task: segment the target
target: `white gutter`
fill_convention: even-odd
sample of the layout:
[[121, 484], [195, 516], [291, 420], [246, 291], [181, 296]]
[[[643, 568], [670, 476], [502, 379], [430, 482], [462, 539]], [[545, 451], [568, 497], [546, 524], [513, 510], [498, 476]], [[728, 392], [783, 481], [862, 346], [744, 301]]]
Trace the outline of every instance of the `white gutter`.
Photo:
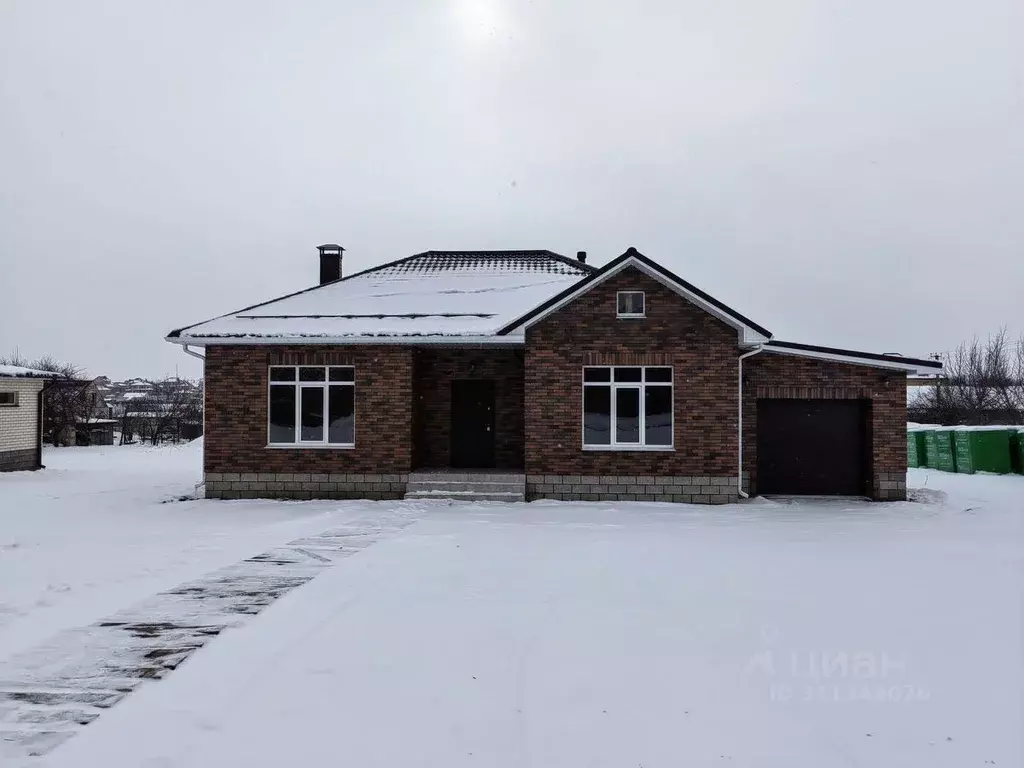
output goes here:
[[[425, 336], [288, 336], [270, 337], [244, 336], [198, 337], [165, 337], [165, 341], [183, 346], [193, 345], [202, 347], [220, 345], [264, 346], [283, 345], [296, 345], [383, 346], [388, 345], [409, 346], [442, 345], [456, 346], [461, 345], [515, 347], [523, 346], [525, 340], [523, 336], [503, 336], [485, 335], [461, 336], [457, 335]], [[189, 355], [198, 356], [195, 352], [188, 351]]]
[[181, 345], [184, 352], [189, 355], [203, 361], [203, 402], [202, 406], [203, 414], [203, 442], [204, 454], [201, 469], [203, 471], [202, 478], [198, 483], [194, 484], [194, 493], [198, 496], [200, 487], [205, 484], [205, 447], [206, 425], [205, 390], [205, 356], [190, 349], [188, 343]]
[[744, 360], [760, 353], [764, 351], [764, 347], [760, 345], [752, 350], [739, 356], [738, 361], [738, 469], [737, 488], [740, 498], [749, 499], [749, 494], [744, 491], [742, 482], [743, 466], [743, 364]]
[[760, 350], [768, 353], [786, 355], [839, 363], [849, 365], [859, 365], [873, 368], [904, 371], [913, 374], [924, 372], [936, 373], [941, 369], [930, 368], [922, 370], [916, 364], [902, 362], [898, 359], [888, 360], [882, 360], [875, 358], [862, 358], [855, 355], [847, 355], [796, 349], [785, 347], [767, 346]]

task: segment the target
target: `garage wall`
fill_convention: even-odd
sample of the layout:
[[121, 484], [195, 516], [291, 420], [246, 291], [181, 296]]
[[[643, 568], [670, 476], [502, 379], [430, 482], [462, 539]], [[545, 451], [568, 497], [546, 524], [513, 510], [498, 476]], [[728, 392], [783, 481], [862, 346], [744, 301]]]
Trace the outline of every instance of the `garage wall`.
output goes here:
[[880, 500], [898, 500], [906, 498], [906, 373], [771, 353], [764, 353], [747, 360], [744, 369], [744, 472], [749, 474], [749, 489], [757, 494], [757, 399], [777, 398], [820, 399], [861, 399], [871, 402], [867, 437], [871, 446], [869, 475], [871, 487], [865, 489], [865, 494]]
[[0, 406], [0, 471], [38, 469], [39, 428], [38, 421], [38, 394], [42, 389], [45, 382], [39, 379], [26, 379], [2, 377], [0, 381], [0, 391], [15, 391], [18, 396], [18, 406]]

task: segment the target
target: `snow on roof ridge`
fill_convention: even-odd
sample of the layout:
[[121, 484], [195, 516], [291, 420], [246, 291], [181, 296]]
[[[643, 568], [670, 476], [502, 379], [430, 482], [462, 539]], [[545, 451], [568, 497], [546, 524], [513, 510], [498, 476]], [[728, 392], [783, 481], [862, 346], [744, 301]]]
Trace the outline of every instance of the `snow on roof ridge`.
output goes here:
[[557, 274], [585, 275], [589, 272], [585, 265], [549, 251], [430, 251], [372, 269], [352, 277], [367, 278], [400, 274], [414, 274], [419, 275], [432, 272], [453, 272], [473, 273], [490, 272], [500, 274], [512, 272], [547, 272]]
[[16, 377], [37, 378], [41, 377], [50, 378], [56, 378], [60, 375], [51, 371], [46, 371], [19, 366], [9, 365], [4, 364], [0, 366], [0, 377]]

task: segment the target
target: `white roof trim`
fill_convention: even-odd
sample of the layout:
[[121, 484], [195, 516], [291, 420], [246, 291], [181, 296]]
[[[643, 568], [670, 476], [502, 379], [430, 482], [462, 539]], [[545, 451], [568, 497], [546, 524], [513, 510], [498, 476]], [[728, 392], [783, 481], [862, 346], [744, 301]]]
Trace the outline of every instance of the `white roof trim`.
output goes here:
[[766, 345], [762, 347], [762, 352], [795, 356], [869, 367], [905, 371], [915, 373], [926, 371], [933, 372], [937, 369], [929, 368], [923, 368], [915, 364], [902, 362], [898, 359], [888, 360], [880, 360], [873, 358], [865, 358], [854, 355], [849, 355], [788, 348]]
[[339, 337], [317, 336], [302, 336], [248, 337], [235, 336], [201, 337], [165, 337], [165, 341], [185, 346], [203, 347], [221, 345], [240, 345], [244, 346], [261, 345], [351, 345], [355, 346], [376, 345], [402, 345], [406, 346], [427, 345], [467, 345], [522, 346], [526, 340], [522, 333], [503, 336], [453, 335], [419, 336], [346, 336]]
[[711, 304], [682, 286], [649, 267], [637, 258], [631, 256], [597, 279], [581, 287], [547, 309], [514, 328], [510, 333], [520, 333], [578, 298], [626, 268], [632, 266], [675, 292], [696, 306], [737, 330], [741, 345], [765, 343], [769, 338]]

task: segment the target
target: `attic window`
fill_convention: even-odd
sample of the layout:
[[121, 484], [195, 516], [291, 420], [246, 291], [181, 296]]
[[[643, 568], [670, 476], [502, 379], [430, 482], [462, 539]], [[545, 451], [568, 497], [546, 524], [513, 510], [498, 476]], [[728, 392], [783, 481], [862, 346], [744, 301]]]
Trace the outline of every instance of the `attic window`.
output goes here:
[[0, 391], [0, 407], [14, 407], [18, 405], [18, 393], [15, 391]]
[[645, 294], [641, 291], [625, 291], [617, 293], [617, 317], [624, 318], [640, 318], [645, 317]]

